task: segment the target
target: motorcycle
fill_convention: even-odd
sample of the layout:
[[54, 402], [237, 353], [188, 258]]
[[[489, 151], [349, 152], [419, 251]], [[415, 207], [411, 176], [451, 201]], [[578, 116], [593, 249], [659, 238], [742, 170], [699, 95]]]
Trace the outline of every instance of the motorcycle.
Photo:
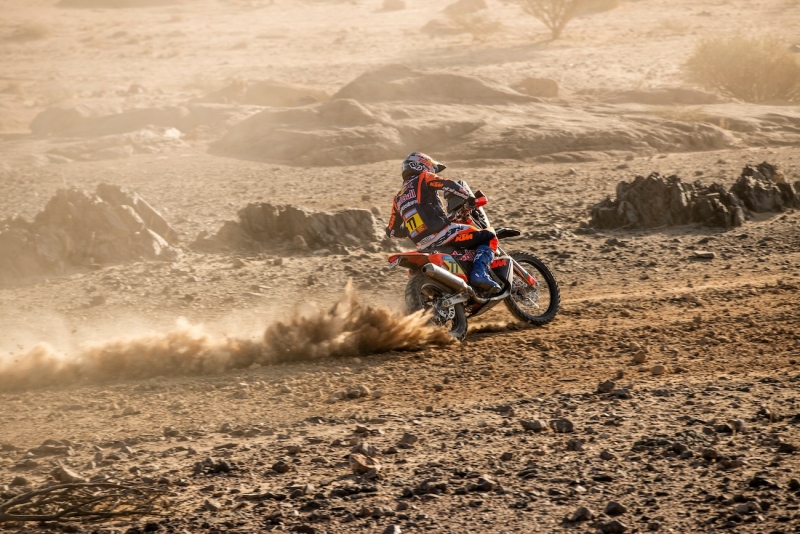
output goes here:
[[[540, 326], [551, 322], [558, 312], [560, 304], [560, 292], [557, 281], [548, 267], [541, 259], [530, 253], [518, 251], [506, 253], [499, 246], [489, 270], [490, 275], [501, 287], [500, 294], [488, 295], [468, 284], [475, 251], [461, 248], [451, 242], [439, 247], [391, 255], [388, 259], [391, 267], [399, 266], [408, 269], [409, 279], [405, 288], [405, 304], [409, 313], [424, 309], [432, 314], [432, 323], [448, 329], [451, 335], [460, 341], [466, 336], [468, 319], [482, 315], [502, 301], [514, 317], [525, 323]], [[479, 190], [474, 193], [476, 200], [475, 207], [471, 208], [465, 200], [455, 196], [446, 197], [448, 219], [452, 222], [471, 225], [483, 229], [490, 227], [484, 208], [489, 199]], [[511, 228], [500, 228], [495, 231], [498, 240], [519, 236], [521, 231]], [[461, 185], [471, 193], [468, 185], [462, 181]]]

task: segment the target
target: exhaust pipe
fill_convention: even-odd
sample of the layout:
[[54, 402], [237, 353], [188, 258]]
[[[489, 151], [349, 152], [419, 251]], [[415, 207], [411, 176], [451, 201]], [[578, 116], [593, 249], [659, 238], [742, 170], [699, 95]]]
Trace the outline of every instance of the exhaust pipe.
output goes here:
[[460, 292], [466, 292], [474, 296], [474, 292], [472, 289], [465, 281], [449, 272], [449, 271], [431, 263], [427, 263], [421, 269], [424, 274], [454, 290]]

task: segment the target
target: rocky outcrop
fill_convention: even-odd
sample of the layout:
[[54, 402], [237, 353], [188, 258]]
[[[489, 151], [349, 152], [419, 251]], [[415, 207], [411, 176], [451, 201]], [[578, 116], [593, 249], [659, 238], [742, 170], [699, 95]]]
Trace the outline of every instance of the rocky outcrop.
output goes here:
[[227, 221], [214, 236], [200, 235], [192, 247], [200, 249], [250, 249], [279, 244], [291, 244], [299, 250], [335, 249], [341, 251], [347, 246], [362, 246], [374, 243], [381, 239], [380, 226], [370, 211], [361, 209], [349, 209], [335, 213], [317, 212], [289, 205], [274, 205], [267, 203], [253, 203], [238, 211], [238, 222]]
[[749, 210], [757, 213], [768, 212], [779, 212], [789, 208], [800, 208], [800, 181], [790, 184], [776, 166], [764, 162], [754, 167], [749, 165], [744, 168], [740, 177], [731, 189], [731, 192], [738, 196]]
[[626, 228], [650, 228], [697, 223], [713, 227], [731, 228], [742, 225], [750, 212], [759, 213], [781, 211], [791, 207], [800, 207], [800, 181], [793, 185], [785, 182], [777, 167], [765, 162], [755, 167], [749, 165], [744, 168], [740, 177], [729, 191], [719, 184], [704, 185], [683, 183], [676, 175], [665, 177], [653, 172], [649, 177], [637, 176], [633, 182], [620, 182], [615, 199], [608, 198], [593, 207], [590, 226], [603, 229]]
[[59, 190], [42, 211], [30, 222], [18, 218], [0, 222], [0, 286], [9, 285], [29, 277], [67, 273], [72, 268], [107, 263], [146, 260], [174, 260], [180, 253], [174, 246], [177, 240], [176, 233], [162, 215], [137, 194], [112, 185], [100, 184], [94, 194], [75, 188]]

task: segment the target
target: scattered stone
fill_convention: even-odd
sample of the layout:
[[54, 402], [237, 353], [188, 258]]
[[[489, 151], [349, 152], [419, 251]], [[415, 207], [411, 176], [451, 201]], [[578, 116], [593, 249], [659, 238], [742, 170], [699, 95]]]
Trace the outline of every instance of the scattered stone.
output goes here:
[[512, 460], [514, 456], [514, 452], [505, 452], [501, 455], [500, 460], [503, 461], [510, 461]]
[[603, 394], [609, 393], [614, 390], [616, 385], [614, 381], [609, 380], [602, 382], [598, 385], [597, 392]]
[[550, 428], [552, 428], [554, 432], [561, 433], [570, 433], [574, 431], [574, 424], [567, 419], [555, 419], [550, 421], [549, 424]]
[[284, 474], [291, 470], [291, 466], [285, 462], [283, 461], [279, 461], [272, 465], [272, 469], [277, 472], [281, 474]]
[[399, 447], [408, 449], [413, 447], [418, 440], [418, 436], [408, 433], [404, 433], [398, 445]]
[[660, 376], [666, 373], [666, 367], [663, 365], [656, 365], [651, 368], [651, 374], [655, 376]]
[[209, 499], [205, 499], [203, 503], [203, 507], [210, 512], [218, 512], [222, 507], [219, 502]]
[[603, 450], [602, 450], [600, 454], [600, 458], [606, 461], [614, 460], [618, 457], [611, 452], [605, 449]]
[[520, 422], [524, 429], [528, 431], [540, 432], [546, 429], [548, 425], [544, 421], [538, 420], [527, 421], [522, 419]]
[[376, 459], [358, 453], [350, 454], [349, 461], [350, 467], [354, 474], [361, 475], [366, 475], [371, 473], [376, 474], [382, 470], [382, 464]]
[[622, 399], [631, 399], [632, 395], [630, 391], [626, 388], [620, 388], [622, 389], [617, 389], [613, 391], [612, 390], [612, 395], [617, 398]]
[[589, 508], [581, 506], [572, 513], [565, 518], [567, 522], [573, 523], [583, 521], [589, 521], [593, 519], [595, 515]]
[[567, 451], [573, 451], [578, 452], [583, 451], [583, 443], [579, 438], [574, 438], [569, 440], [566, 447]]
[[621, 515], [627, 512], [627, 507], [626, 507], [618, 502], [614, 501], [610, 501], [604, 509], [604, 514], [611, 516], [616, 516]]
[[87, 482], [87, 479], [76, 472], [62, 466], [61, 466], [53, 470], [50, 474], [53, 478], [59, 482], [66, 483], [83, 483]]
[[384, 529], [383, 534], [401, 534], [402, 532], [400, 526], [396, 525], [392, 524], [394, 525], [389, 525]]
[[624, 524], [618, 520], [614, 520], [609, 522], [603, 523], [598, 526], [598, 530], [604, 534], [623, 534], [628, 531], [628, 527]]
[[697, 250], [693, 252], [692, 257], [696, 259], [712, 259], [716, 258], [716, 253], [709, 251], [701, 250]]

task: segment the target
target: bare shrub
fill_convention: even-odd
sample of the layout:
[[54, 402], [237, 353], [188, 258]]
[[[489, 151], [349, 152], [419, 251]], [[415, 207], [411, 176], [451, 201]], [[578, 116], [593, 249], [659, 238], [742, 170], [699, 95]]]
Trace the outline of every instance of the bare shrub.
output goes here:
[[762, 102], [774, 100], [783, 100], [796, 101], [800, 100], [800, 63], [788, 50], [785, 44], [773, 37], [750, 37], [738, 34], [706, 39], [699, 43], [686, 65], [686, 70], [691, 80], [705, 87], [748, 102]]
[[552, 39], [558, 39], [566, 26], [573, 18], [592, 14], [613, 9], [619, 6], [621, 0], [509, 0], [510, 2], [518, 5], [527, 13], [544, 23], [551, 30]]

